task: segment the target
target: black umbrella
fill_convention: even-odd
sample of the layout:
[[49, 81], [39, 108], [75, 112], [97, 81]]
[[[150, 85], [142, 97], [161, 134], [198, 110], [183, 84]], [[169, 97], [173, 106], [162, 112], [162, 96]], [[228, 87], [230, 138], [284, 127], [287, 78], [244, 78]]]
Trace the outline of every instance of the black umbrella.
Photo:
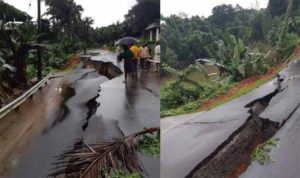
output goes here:
[[119, 40], [117, 42], [118, 45], [127, 45], [139, 43], [137, 42], [140, 41], [133, 37], [125, 37], [123, 38], [122, 38]]

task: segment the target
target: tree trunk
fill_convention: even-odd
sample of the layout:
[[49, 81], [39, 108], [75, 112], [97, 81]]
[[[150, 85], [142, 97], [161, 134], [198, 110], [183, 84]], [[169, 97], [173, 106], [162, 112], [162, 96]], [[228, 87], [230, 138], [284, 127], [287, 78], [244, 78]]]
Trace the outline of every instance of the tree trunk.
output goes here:
[[21, 47], [19, 52], [16, 53], [19, 55], [14, 56], [14, 65], [17, 69], [16, 74], [16, 83], [19, 85], [24, 85], [26, 88], [27, 84], [26, 67], [26, 62], [25, 58], [27, 49]]

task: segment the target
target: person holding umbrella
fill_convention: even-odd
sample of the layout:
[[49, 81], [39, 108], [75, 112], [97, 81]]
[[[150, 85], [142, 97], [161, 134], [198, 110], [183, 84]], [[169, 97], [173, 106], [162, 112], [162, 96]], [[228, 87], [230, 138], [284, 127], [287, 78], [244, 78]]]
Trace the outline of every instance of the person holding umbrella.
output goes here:
[[126, 84], [127, 83], [128, 75], [131, 75], [133, 72], [133, 68], [132, 61], [134, 57], [134, 54], [130, 51], [129, 46], [130, 45], [134, 43], [137, 43], [137, 39], [136, 39], [132, 37], [125, 37], [121, 39], [117, 42], [117, 44], [122, 46], [123, 50], [123, 51], [120, 55], [120, 59], [124, 59], [124, 65], [125, 79], [124, 83]]
[[128, 75], [131, 75], [133, 71], [132, 68], [132, 59], [134, 55], [129, 49], [128, 45], [122, 45], [123, 51], [120, 55], [120, 58], [121, 60], [124, 59], [124, 68], [125, 76], [124, 74], [125, 79], [124, 83], [127, 84], [127, 81]]

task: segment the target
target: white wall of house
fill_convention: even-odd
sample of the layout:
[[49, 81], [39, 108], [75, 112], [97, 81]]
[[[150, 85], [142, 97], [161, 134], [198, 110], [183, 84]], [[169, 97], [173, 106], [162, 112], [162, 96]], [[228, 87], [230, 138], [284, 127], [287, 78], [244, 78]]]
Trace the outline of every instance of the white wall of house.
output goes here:
[[159, 28], [156, 28], [156, 41], [159, 41], [160, 39], [160, 35]]
[[151, 42], [153, 38], [152, 29], [150, 29], [150, 40]]

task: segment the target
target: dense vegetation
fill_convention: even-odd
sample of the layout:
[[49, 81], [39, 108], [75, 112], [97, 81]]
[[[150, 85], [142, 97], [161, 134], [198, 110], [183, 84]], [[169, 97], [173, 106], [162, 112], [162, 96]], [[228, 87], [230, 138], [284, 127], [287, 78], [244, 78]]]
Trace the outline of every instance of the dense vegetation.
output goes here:
[[[206, 18], [197, 16], [189, 17], [183, 13], [166, 17], [162, 17], [163, 23], [161, 36], [162, 56], [165, 68], [163, 75], [170, 75], [170, 66], [174, 70], [184, 71], [197, 63], [198, 60], [201, 64], [208, 63], [215, 65], [218, 69], [218, 74], [220, 79], [210, 79], [206, 81], [192, 81], [195, 89], [191, 89], [191, 85], [185, 83], [191, 83], [191, 79], [185, 74], [185, 80], [181, 77], [169, 81], [162, 86], [161, 111], [161, 116], [183, 113], [182, 110], [189, 111], [197, 109], [202, 102], [209, 99], [218, 94], [223, 92], [235, 83], [240, 81], [253, 75], [265, 73], [270, 67], [275, 66], [284, 62], [289, 58], [299, 41], [300, 9], [299, 4], [300, 0], [269, 0], [267, 8], [263, 9], [254, 8], [250, 9], [245, 9], [239, 6], [225, 5], [225, 4], [214, 7], [212, 11], [212, 15]], [[223, 85], [214, 85], [215, 82], [225, 84]], [[182, 109], [185, 105], [190, 107]], [[203, 93], [208, 93], [203, 98]], [[223, 82], [225, 78], [227, 82]]]
[[160, 18], [160, 0], [137, 0], [137, 4], [134, 6], [132, 8], [125, 16], [125, 20], [122, 22], [118, 22], [109, 26], [95, 29], [94, 37], [97, 43], [102, 44], [113, 44], [114, 41], [121, 37], [127, 36], [131, 36], [138, 37], [142, 35], [146, 27], [151, 23], [155, 22], [159, 22]]

